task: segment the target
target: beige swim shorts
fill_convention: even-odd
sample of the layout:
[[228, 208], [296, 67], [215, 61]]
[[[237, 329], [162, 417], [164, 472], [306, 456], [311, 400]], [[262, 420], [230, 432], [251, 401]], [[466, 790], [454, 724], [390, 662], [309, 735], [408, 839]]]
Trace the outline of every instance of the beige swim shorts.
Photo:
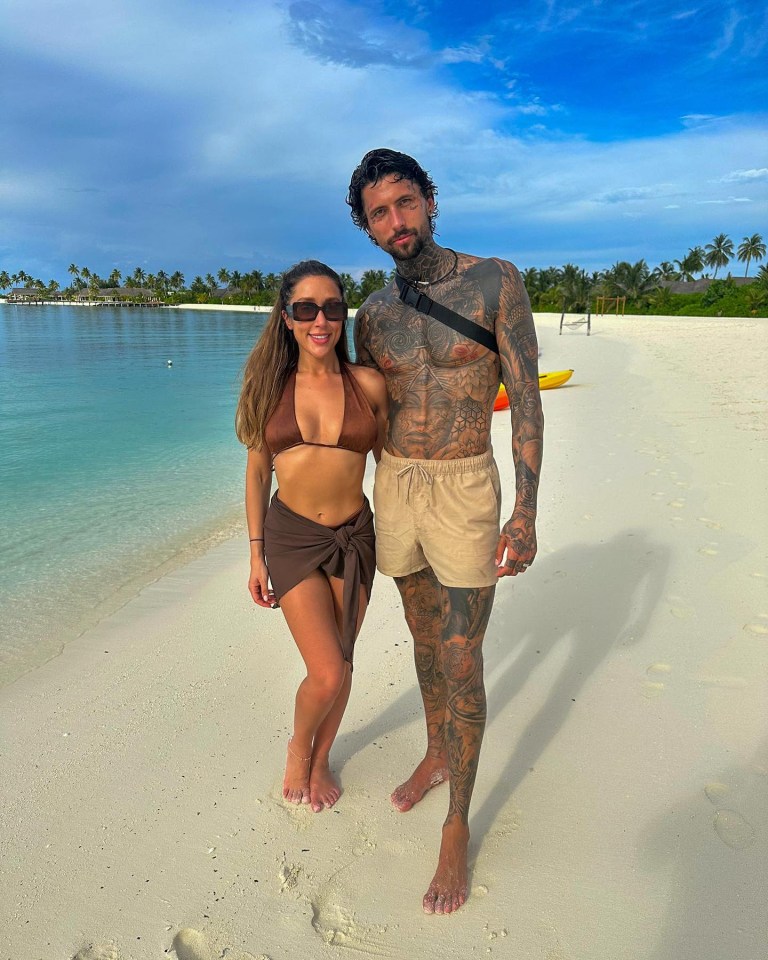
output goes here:
[[482, 587], [497, 583], [495, 553], [498, 546], [501, 497], [499, 477], [492, 450], [476, 457], [452, 460], [426, 460], [397, 458], [384, 451], [376, 470], [373, 495], [375, 519], [377, 566], [380, 572], [391, 577], [402, 577], [430, 566], [441, 584], [448, 587]]

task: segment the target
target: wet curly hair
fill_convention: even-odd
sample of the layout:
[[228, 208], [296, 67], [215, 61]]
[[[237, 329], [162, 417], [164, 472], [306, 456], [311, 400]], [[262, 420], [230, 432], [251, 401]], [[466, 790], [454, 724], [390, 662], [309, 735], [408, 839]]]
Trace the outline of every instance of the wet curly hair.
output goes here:
[[366, 186], [377, 183], [386, 176], [393, 175], [398, 180], [405, 179], [416, 183], [427, 200], [432, 199], [435, 205], [430, 218], [430, 225], [433, 233], [438, 212], [436, 200], [437, 188], [427, 172], [409, 155], [386, 148], [376, 148], [365, 155], [351, 176], [346, 202], [351, 209], [351, 217], [356, 226], [370, 235], [362, 199], [362, 191]]

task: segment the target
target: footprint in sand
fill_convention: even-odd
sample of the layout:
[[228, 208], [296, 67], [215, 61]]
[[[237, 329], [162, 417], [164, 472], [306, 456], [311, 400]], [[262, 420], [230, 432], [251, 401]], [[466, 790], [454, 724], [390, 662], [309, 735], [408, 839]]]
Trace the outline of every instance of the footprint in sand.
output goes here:
[[659, 681], [644, 681], [641, 685], [641, 694], [647, 699], [653, 699], [661, 695], [665, 687], [664, 683]]
[[744, 631], [758, 636], [768, 636], [768, 620], [761, 620], [759, 621], [755, 621], [744, 625]]
[[695, 610], [685, 599], [676, 595], [669, 595], [666, 599], [669, 604], [669, 612], [678, 619], [689, 619], [694, 616]]
[[705, 556], [717, 556], [719, 552], [716, 543], [711, 543], [699, 548], [698, 553]]
[[207, 938], [198, 931], [192, 928], [184, 928], [177, 933], [172, 944], [172, 949], [176, 954], [178, 960], [217, 960], [214, 951]]
[[756, 838], [754, 829], [750, 823], [736, 811], [728, 809], [718, 809], [714, 821], [715, 831], [723, 842], [730, 847], [737, 850], [745, 849], [752, 845]]
[[679, 498], [671, 500], [667, 504], [668, 506], [676, 509], [680, 509], [685, 507], [686, 502], [683, 498]]
[[81, 948], [72, 960], [120, 960], [118, 952], [114, 944], [110, 943], [104, 943], [102, 944], [90, 944]]
[[362, 925], [354, 914], [334, 904], [327, 904], [320, 898], [311, 902], [313, 916], [312, 927], [327, 945], [347, 947], [356, 952], [370, 956], [385, 953], [383, 936], [387, 930], [386, 926]]
[[718, 807], [722, 802], [731, 792], [730, 787], [720, 782], [710, 782], [705, 786], [704, 791], [706, 796], [714, 806]]
[[281, 892], [294, 889], [298, 883], [302, 868], [300, 866], [286, 863], [283, 863], [279, 872], [278, 877], [280, 881], [280, 888]]
[[665, 675], [671, 673], [672, 669], [672, 665], [662, 662], [658, 662], [649, 666], [646, 671], [647, 675], [652, 678], [659, 675]]
[[184, 928], [177, 933], [173, 941], [171, 949], [175, 952], [178, 960], [219, 960], [220, 957], [225, 956], [234, 960], [271, 960], [266, 954], [262, 954], [257, 957], [249, 953], [243, 952], [233, 952], [228, 949], [221, 951], [213, 947], [208, 939], [198, 931], [192, 928]]
[[703, 517], [698, 517], [697, 520], [702, 523], [706, 526], [711, 529], [722, 529], [721, 525], [715, 521], [709, 518]]

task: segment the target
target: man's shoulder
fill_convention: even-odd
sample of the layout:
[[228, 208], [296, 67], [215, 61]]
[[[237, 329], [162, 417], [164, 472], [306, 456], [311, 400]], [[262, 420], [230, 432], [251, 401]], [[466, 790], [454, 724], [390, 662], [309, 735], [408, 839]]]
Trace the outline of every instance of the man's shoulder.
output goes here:
[[459, 270], [472, 275], [502, 275], [512, 273], [517, 273], [517, 269], [513, 263], [502, 258], [496, 257], [482, 257], [464, 253], [457, 253]]
[[367, 316], [374, 315], [383, 308], [392, 304], [397, 299], [394, 286], [394, 280], [391, 280], [382, 288], [375, 291], [370, 294], [359, 308], [356, 314], [356, 322]]

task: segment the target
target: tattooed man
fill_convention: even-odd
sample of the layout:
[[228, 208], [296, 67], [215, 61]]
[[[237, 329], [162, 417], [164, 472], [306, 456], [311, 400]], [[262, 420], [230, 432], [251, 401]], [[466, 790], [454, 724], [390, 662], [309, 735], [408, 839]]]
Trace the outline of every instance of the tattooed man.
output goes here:
[[[486, 718], [482, 647], [498, 578], [523, 573], [536, 557], [536, 500], [542, 452], [543, 419], [538, 384], [538, 348], [528, 297], [516, 267], [504, 260], [479, 258], [437, 245], [433, 237], [437, 189], [426, 172], [409, 156], [386, 149], [369, 151], [353, 174], [347, 199], [354, 223], [393, 258], [397, 272], [415, 289], [496, 334], [498, 354], [403, 303], [394, 282], [368, 297], [356, 316], [355, 334], [358, 362], [378, 368], [385, 376], [390, 400], [388, 434], [376, 475], [374, 495], [379, 570], [395, 579], [414, 641], [416, 668], [426, 717], [427, 745], [425, 756], [391, 798], [396, 810], [407, 811], [438, 783], [449, 779], [450, 795], [436, 872], [423, 901], [424, 912], [443, 914], [457, 910], [467, 898], [468, 816]], [[491, 416], [500, 380], [504, 382], [510, 401], [516, 492], [513, 514], [500, 530], [500, 484], [490, 445]]]

